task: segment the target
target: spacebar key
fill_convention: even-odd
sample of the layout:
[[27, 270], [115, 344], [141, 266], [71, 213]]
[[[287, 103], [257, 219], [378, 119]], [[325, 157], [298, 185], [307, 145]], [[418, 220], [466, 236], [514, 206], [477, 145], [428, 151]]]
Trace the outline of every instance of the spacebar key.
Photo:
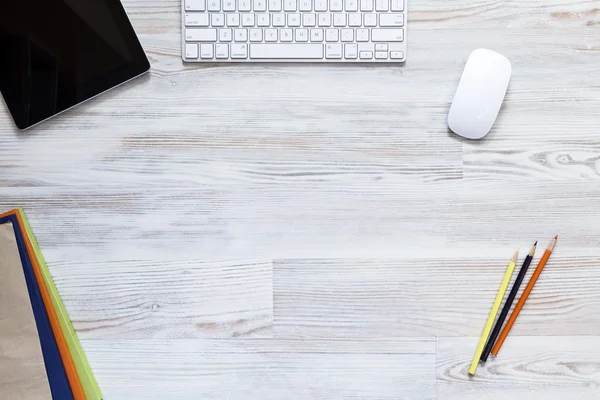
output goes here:
[[323, 44], [299, 44], [295, 43], [287, 44], [250, 44], [250, 59], [323, 59]]

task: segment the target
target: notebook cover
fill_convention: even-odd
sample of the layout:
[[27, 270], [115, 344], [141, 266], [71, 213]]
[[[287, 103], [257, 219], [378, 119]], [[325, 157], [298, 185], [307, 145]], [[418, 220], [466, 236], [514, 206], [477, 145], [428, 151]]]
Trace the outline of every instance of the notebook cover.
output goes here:
[[[61, 358], [57, 343], [54, 337], [50, 322], [44, 306], [39, 287], [35, 279], [32, 268], [18, 223], [17, 216], [13, 213], [0, 215], [0, 226], [7, 224], [12, 225], [12, 230], [17, 244], [19, 256], [29, 296], [30, 304], [34, 316], [39, 342], [43, 355], [44, 362], [51, 393], [54, 400], [74, 400], [68, 380]], [[2, 368], [7, 369], [11, 368], [12, 360], [5, 356], [5, 349], [1, 347], [2, 355]], [[0, 392], [2, 400], [10, 398], [9, 396]], [[11, 387], [0, 386], [4, 392]], [[24, 397], [16, 397], [15, 399], [24, 399]], [[32, 397], [37, 400], [39, 397]]]
[[51, 399], [51, 395], [34, 317], [30, 304], [26, 281], [24, 277], [18, 248], [12, 224], [8, 223], [0, 225], [0, 398], [12, 400], [29, 399]]
[[70, 353], [87, 400], [102, 400], [102, 394], [83, 350], [58, 292], [56, 288], [48, 268], [23, 210], [19, 208], [18, 218], [22, 232], [26, 232], [26, 241], [30, 244], [34, 254], [29, 253], [30, 259], [35, 259], [43, 277], [44, 284], [50, 295], [53, 307], [56, 313]]
[[70, 352], [49, 293], [47, 288], [36, 257], [26, 232], [18, 210], [13, 210], [8, 213], [14, 213], [17, 219], [18, 225], [32, 270], [39, 289], [40, 293], [59, 351], [61, 358], [73, 396], [74, 400], [86, 400], [84, 392], [82, 387]]

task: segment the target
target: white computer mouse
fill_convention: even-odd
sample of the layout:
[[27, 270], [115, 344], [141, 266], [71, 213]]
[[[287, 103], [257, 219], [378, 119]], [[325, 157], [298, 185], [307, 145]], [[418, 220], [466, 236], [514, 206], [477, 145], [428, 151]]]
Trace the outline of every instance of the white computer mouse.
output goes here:
[[451, 130], [458, 135], [470, 139], [480, 139], [489, 133], [498, 115], [508, 87], [512, 71], [510, 61], [504, 56], [496, 52], [485, 49], [477, 49], [471, 53], [468, 59], [450, 109], [448, 117], [448, 125]]

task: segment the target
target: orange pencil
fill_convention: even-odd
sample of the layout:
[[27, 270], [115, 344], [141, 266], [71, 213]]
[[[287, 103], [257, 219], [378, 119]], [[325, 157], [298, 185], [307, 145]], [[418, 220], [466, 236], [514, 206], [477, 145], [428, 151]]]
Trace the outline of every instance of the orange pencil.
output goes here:
[[509, 319], [501, 333], [491, 353], [496, 357], [518, 316], [526, 301], [552, 252], [557, 242], [558, 236], [555, 236], [543, 255], [518, 302]]

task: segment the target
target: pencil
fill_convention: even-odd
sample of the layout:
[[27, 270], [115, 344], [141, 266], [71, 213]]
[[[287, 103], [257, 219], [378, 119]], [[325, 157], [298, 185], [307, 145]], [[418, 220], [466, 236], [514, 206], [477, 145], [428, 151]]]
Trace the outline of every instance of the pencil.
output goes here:
[[481, 361], [485, 363], [487, 360], [494, 344], [497, 338], [514, 301], [532, 260], [536, 249], [537, 241], [536, 241], [526, 257], [514, 283], [490, 336], [482, 354]]
[[518, 302], [506, 325], [502, 331], [496, 343], [493, 348], [491, 353], [495, 356], [497, 355], [510, 331], [526, 301], [549, 258], [557, 242], [558, 236], [555, 236], [546, 250], [543, 255]]
[[481, 354], [495, 319], [496, 315], [501, 304], [515, 267], [518, 255], [518, 249], [509, 263], [495, 300], [487, 320], [481, 337], [477, 346], [476, 351], [469, 369], [469, 374], [474, 375], [478, 366]]

